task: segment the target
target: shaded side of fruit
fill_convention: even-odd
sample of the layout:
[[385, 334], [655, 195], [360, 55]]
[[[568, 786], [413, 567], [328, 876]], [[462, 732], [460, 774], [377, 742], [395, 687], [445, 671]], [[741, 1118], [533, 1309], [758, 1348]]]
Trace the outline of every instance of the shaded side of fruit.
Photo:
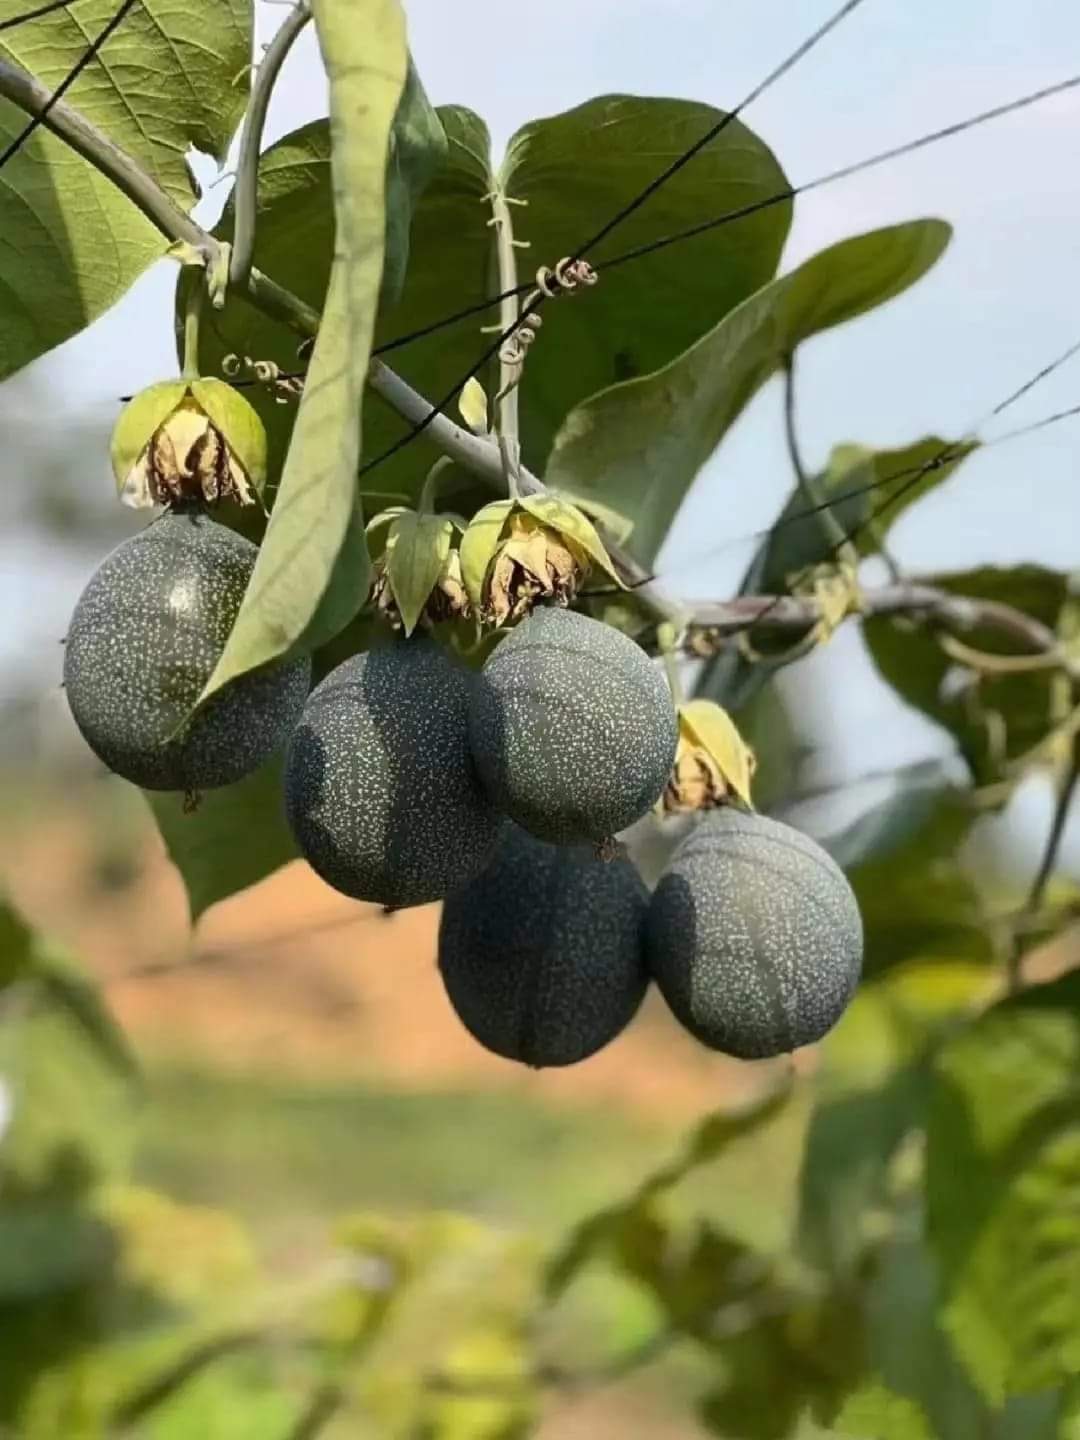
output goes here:
[[862, 964], [863, 928], [855, 897], [842, 871], [819, 845], [803, 834], [775, 821], [726, 807], [707, 816], [680, 847], [659, 882], [649, 907], [646, 948], [650, 970], [676, 1018], [697, 1038], [711, 1048], [746, 1060], [776, 1056], [820, 1040], [838, 1022], [858, 983]]
[[482, 1046], [499, 1055], [537, 1068], [575, 1064], [602, 1049], [631, 1023], [648, 985], [642, 944], [649, 893], [632, 863], [622, 855], [609, 863], [596, 859], [591, 847], [560, 847], [541, 842], [508, 822], [500, 833], [492, 861], [470, 884], [451, 896], [444, 906], [439, 938], [439, 965], [447, 994], [462, 1023]]
[[675, 755], [678, 722], [663, 675], [631, 639], [609, 626], [568, 610], [537, 610], [502, 642], [486, 663], [470, 714], [470, 738], [480, 776], [497, 807], [535, 836], [554, 842], [600, 841], [626, 828], [650, 809], [665, 788]]
[[435, 901], [475, 874], [487, 860], [499, 821], [476, 777], [468, 747], [467, 714], [470, 693], [477, 680], [427, 637], [415, 636], [346, 660], [312, 692], [289, 746], [285, 772], [286, 813], [300, 849], [318, 874], [332, 886], [350, 897], [397, 908]]
[[113, 551], [94, 574], [75, 607], [65, 647], [64, 684], [73, 717], [87, 744], [110, 770], [148, 789], [195, 791], [229, 785], [253, 771], [281, 746], [300, 715], [310, 684], [310, 662], [303, 658], [263, 669], [233, 681], [185, 724], [217, 662], [235, 620], [258, 552], [251, 542], [199, 513], [167, 514]]

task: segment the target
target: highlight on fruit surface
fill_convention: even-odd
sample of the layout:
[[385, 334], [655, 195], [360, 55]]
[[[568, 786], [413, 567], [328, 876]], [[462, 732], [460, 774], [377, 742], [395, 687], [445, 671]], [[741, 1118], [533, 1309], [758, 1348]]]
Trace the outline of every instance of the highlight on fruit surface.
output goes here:
[[842, 871], [818, 844], [802, 833], [776, 821], [728, 807], [708, 813], [675, 852], [651, 899], [646, 930], [646, 952], [650, 971], [675, 1016], [692, 1035], [709, 1047], [746, 1060], [773, 1057], [820, 1040], [838, 1021], [854, 993], [862, 968], [863, 927], [856, 899]]
[[639, 819], [659, 798], [669, 778], [676, 751], [677, 721], [669, 690], [659, 670], [633, 641], [612, 627], [572, 611], [541, 608], [503, 639], [485, 664], [470, 707], [469, 730], [474, 759], [487, 792], [502, 811], [536, 837], [558, 843], [602, 842]]
[[536, 1068], [574, 1064], [598, 1052], [626, 1028], [638, 1010], [648, 985], [642, 940], [649, 893], [631, 861], [622, 854], [609, 862], [598, 860], [589, 846], [563, 847], [541, 842], [508, 821], [500, 832], [490, 863], [467, 885], [450, 896], [444, 906], [439, 936], [439, 969], [453, 1009], [476, 1040], [491, 1052]]
[[63, 681], [72, 716], [87, 743], [111, 771], [148, 789], [195, 792], [229, 785], [255, 770], [279, 748], [301, 713], [310, 683], [310, 661], [302, 657], [239, 677], [192, 715], [231, 631], [258, 553], [251, 542], [201, 514], [167, 514], [113, 551], [93, 576], [76, 605], [66, 640]]
[[475, 776], [468, 743], [467, 712], [476, 677], [452, 660], [444, 649], [426, 636], [415, 635], [345, 660], [313, 690], [289, 744], [284, 779], [287, 818], [303, 855], [328, 884], [353, 898], [401, 908], [440, 899], [479, 870], [487, 858], [500, 821]]

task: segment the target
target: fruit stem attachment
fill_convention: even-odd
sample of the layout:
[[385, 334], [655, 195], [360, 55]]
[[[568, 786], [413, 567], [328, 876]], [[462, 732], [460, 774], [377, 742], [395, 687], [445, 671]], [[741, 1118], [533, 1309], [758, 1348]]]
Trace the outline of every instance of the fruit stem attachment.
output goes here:
[[280, 70], [295, 41], [311, 18], [311, 13], [307, 0], [297, 0], [266, 48], [263, 60], [255, 72], [242, 131], [233, 197], [235, 218], [233, 244], [230, 258], [229, 283], [240, 290], [246, 286], [251, 272], [255, 246], [259, 157], [269, 101]]
[[185, 300], [183, 358], [182, 379], [194, 380], [200, 377], [199, 345], [201, 322], [207, 291], [207, 276], [201, 268], [197, 268], [197, 272], [192, 278]]
[[673, 702], [677, 709], [685, 703], [685, 695], [679, 668], [679, 637], [674, 625], [665, 621], [657, 628], [657, 638], [658, 648], [663, 659], [667, 679]]
[[418, 505], [418, 514], [433, 514], [440, 478], [445, 471], [453, 466], [454, 462], [449, 456], [442, 456], [433, 464], [426, 477], [420, 495]]

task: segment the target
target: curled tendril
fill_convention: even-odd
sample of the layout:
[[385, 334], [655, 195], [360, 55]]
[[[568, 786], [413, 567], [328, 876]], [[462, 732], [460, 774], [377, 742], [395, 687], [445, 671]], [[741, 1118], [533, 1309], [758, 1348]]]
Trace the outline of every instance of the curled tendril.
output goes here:
[[231, 353], [222, 358], [221, 369], [226, 378], [234, 381], [243, 372], [247, 373], [253, 382], [267, 389], [278, 404], [285, 404], [303, 395], [304, 377], [283, 372], [276, 362], [268, 360], [254, 360], [250, 357]]
[[548, 299], [557, 298], [559, 295], [572, 292], [580, 286], [594, 286], [598, 281], [599, 277], [596, 271], [588, 262], [572, 257], [562, 257], [553, 269], [543, 266], [537, 271], [536, 282], [539, 292]]

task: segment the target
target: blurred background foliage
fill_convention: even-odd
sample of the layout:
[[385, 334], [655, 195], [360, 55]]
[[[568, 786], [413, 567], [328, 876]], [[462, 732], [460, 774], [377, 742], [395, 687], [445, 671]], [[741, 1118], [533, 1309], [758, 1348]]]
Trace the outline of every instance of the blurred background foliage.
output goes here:
[[[293, 858], [269, 772], [206, 802], [193, 818], [103, 775], [75, 740], [59, 694], [40, 702], [38, 677], [6, 666], [0, 758], [5, 820], [0, 845], [0, 1421], [3, 1440], [486, 1440], [717, 1436], [724, 1440], [1080, 1440], [1080, 887], [1062, 873], [1029, 904], [1036, 848], [998, 833], [999, 814], [1026, 785], [1059, 788], [1075, 752], [1076, 688], [1059, 673], [957, 669], [931, 626], [880, 619], [863, 624], [856, 685], [890, 686], [895, 715], [933, 740], [927, 757], [881, 770], [871, 732], [838, 785], [822, 780], [812, 702], [836, 703], [830, 653], [788, 670], [732, 650], [698, 665], [692, 683], [731, 707], [759, 754], [758, 804], [818, 834], [852, 878], [866, 923], [866, 980], [842, 1023], [819, 1049], [780, 1064], [742, 1065], [697, 1049], [651, 995], [631, 1031], [569, 1074], [524, 1074], [476, 1049], [450, 1015], [433, 967], [436, 909], [389, 916], [333, 895]], [[524, 426], [528, 460], [627, 513], [649, 562], [690, 485], [751, 398], [803, 342], [900, 294], [940, 258], [949, 228], [931, 219], [857, 235], [777, 277], [791, 215], [785, 205], [692, 243], [674, 264], [656, 259], [605, 278], [599, 308], [557, 308], [531, 363]], [[537, 255], [556, 256], [568, 219], [584, 230], [616, 209], [715, 112], [686, 102], [606, 99], [525, 128], [511, 143], [508, 165]], [[21, 374], [0, 391], [5, 443], [4, 527], [60, 564], [84, 565], [138, 523], [112, 503], [104, 467], [110, 417], [55, 436], [19, 418], [60, 403]], [[490, 235], [476, 203], [492, 182], [484, 125], [468, 110], [439, 112], [453, 144], [422, 198], [401, 189], [413, 226], [379, 325], [384, 338], [489, 288]], [[266, 160], [259, 263], [318, 303], [332, 245], [326, 126], [319, 121], [279, 141]], [[750, 130], [732, 126], [693, 180], [689, 171], [621, 236], [628, 246], [699, 218], [702, 189], [758, 199], [785, 182], [778, 160]], [[1071, 577], [1030, 565], [945, 576], [947, 589], [1018, 605], [1076, 645]], [[236, 302], [206, 332], [208, 371], [228, 352], [293, 365], [296, 338]], [[828, 496], [912, 465], [943, 443], [932, 436], [880, 453], [840, 438], [817, 482]], [[829, 553], [828, 534], [802, 523], [763, 541], [747, 568], [743, 591], [771, 590]], [[478, 337], [467, 326], [402, 353], [403, 374], [439, 391], [473, 358]], [[643, 870], [654, 876], [681, 827], [646, 822], [630, 838]], [[417, 446], [382, 476], [387, 490], [415, 491], [431, 459]], [[280, 457], [295, 412], [258, 392]], [[651, 441], [674, 431], [670, 471], [641, 467]], [[400, 434], [400, 421], [372, 403], [373, 449]], [[579, 159], [589, 146], [606, 186], [581, 193]], [[695, 402], [672, 410], [668, 382], [674, 372]], [[100, 454], [101, 486], [87, 485], [85, 455]], [[865, 518], [863, 501], [839, 504], [845, 524]]]

